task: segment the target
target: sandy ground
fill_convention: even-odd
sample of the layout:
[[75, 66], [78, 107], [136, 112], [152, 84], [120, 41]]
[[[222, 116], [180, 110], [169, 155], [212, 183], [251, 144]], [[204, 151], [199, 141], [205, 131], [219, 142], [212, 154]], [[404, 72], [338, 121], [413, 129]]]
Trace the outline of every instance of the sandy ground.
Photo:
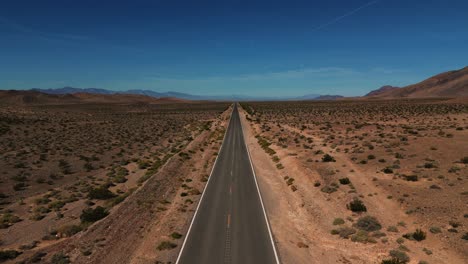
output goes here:
[[[125, 201], [111, 209], [110, 215], [92, 225], [85, 231], [81, 232], [70, 238], [56, 241], [52, 244], [43, 243], [38, 247], [23, 254], [10, 263], [15, 263], [22, 260], [31, 261], [34, 255], [40, 253], [47, 253], [42, 261], [49, 260], [52, 255], [63, 253], [74, 263], [169, 263], [175, 260], [185, 233], [218, 151], [220, 147], [231, 108], [230, 108], [213, 122], [211, 128], [200, 133], [190, 143], [169, 159], [163, 167], [128, 197]], [[111, 188], [130, 189], [138, 179], [131, 179], [123, 185]], [[167, 248], [160, 248], [161, 244], [171, 245]], [[188, 157], [179, 155], [178, 153], [189, 153]], [[131, 165], [127, 168], [131, 171], [135, 168]], [[134, 177], [142, 176], [137, 173]]]
[[[417, 263], [423, 260], [429, 263], [466, 263], [466, 256], [453, 249], [443, 239], [430, 235], [423, 242], [405, 241], [402, 246], [397, 241], [403, 233], [408, 233], [423, 225], [421, 220], [405, 213], [401, 205], [395, 200], [386, 198], [391, 194], [374, 182], [372, 174], [362, 169], [343, 154], [337, 153], [328, 146], [322, 146], [323, 139], [318, 136], [312, 137], [315, 145], [325, 153], [332, 153], [337, 162], [329, 163], [318, 162], [322, 156], [312, 156], [305, 150], [310, 158], [303, 159], [297, 149], [290, 145], [286, 149], [272, 145], [284, 168], [278, 169], [277, 164], [259, 145], [255, 136], [262, 132], [261, 124], [246, 121], [246, 111], [242, 111], [241, 117], [244, 127], [244, 134], [250, 151], [261, 189], [282, 263], [379, 263], [388, 256], [389, 250], [398, 249], [404, 251], [411, 257], [410, 263]], [[360, 215], [347, 210], [346, 204], [358, 196], [366, 203], [368, 214], [377, 218], [383, 227], [381, 231], [385, 233], [384, 237], [375, 239], [375, 243], [362, 243], [340, 238], [329, 231], [338, 227], [331, 224], [335, 218], [343, 218], [346, 226], [351, 226]], [[345, 186], [340, 186], [337, 191], [331, 194], [319, 191], [329, 181], [328, 177], [337, 173], [350, 179], [355, 189]], [[294, 128], [283, 125], [284, 133], [303, 133]], [[390, 226], [398, 226], [399, 233], [385, 231]], [[284, 177], [294, 178], [293, 184], [289, 186]], [[316, 181], [321, 182], [320, 188], [313, 185]], [[424, 248], [432, 250], [430, 255], [423, 250]], [[397, 222], [404, 222], [406, 226], [402, 226]]]

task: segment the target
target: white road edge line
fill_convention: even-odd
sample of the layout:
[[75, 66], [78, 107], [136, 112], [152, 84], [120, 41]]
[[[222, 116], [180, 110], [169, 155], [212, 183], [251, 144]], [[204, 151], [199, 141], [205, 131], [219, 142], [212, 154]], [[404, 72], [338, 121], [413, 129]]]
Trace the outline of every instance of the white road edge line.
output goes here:
[[225, 133], [223, 137], [223, 140], [214, 163], [207, 182], [202, 193], [202, 195], [199, 201], [193, 217], [186, 235], [185, 236], [182, 246], [179, 253], [176, 261], [175, 264], [178, 264], [180, 260], [182, 254], [186, 243], [187, 241], [194, 222], [198, 212], [200, 206], [203, 200], [205, 193], [206, 190], [209, 184], [212, 177], [211, 177], [216, 166], [218, 158], [224, 145], [224, 141], [228, 131], [231, 121], [232, 116], [234, 109], [234, 105], [233, 103], [231, 113]]
[[278, 264], [280, 264], [279, 258], [277, 252], [275, 244], [271, 230], [268, 218], [266, 212], [261, 194], [257, 180], [257, 178], [253, 164], [251, 158], [250, 151], [247, 145], [244, 135], [244, 131], [242, 121], [240, 117], [240, 112], [239, 114], [239, 120], [241, 124], [242, 134], [242, 138], [243, 136], [245, 146], [247, 150], [248, 155], [251, 167], [253, 173], [256, 186], [260, 200], [261, 205], [263, 210], [264, 216], [269, 234], [271, 242], [275, 256], [276, 262]]

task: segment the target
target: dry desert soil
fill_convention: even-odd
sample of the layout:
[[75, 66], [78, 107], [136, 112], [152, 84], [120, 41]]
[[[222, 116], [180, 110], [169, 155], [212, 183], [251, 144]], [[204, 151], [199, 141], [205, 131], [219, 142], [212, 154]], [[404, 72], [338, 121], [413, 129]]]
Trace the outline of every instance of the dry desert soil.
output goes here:
[[242, 103], [243, 111], [244, 132], [252, 157], [282, 263], [468, 263], [468, 208], [468, 101], [439, 99], [369, 100], [322, 102], [272, 102]]
[[[282, 263], [468, 263], [468, 257], [468, 99], [427, 99], [311, 101], [295, 102], [255, 102], [241, 103], [240, 113], [246, 142], [249, 148], [275, 241]], [[195, 103], [170, 101], [163, 104], [151, 100], [128, 103], [112, 101], [102, 103], [73, 98], [66, 106], [58, 104], [56, 98], [47, 98], [49, 104], [0, 105], [0, 258], [7, 263], [174, 263], [220, 147], [232, 108], [232, 103], [199, 102]]]
[[80, 104], [66, 105], [29, 105], [20, 107], [4, 106], [0, 107], [1, 168], [0, 183], [0, 235], [1, 261], [16, 263], [131, 263], [150, 263], [171, 261], [177, 253], [181, 240], [207, 179], [223, 137], [231, 109], [231, 103], [124, 104]]

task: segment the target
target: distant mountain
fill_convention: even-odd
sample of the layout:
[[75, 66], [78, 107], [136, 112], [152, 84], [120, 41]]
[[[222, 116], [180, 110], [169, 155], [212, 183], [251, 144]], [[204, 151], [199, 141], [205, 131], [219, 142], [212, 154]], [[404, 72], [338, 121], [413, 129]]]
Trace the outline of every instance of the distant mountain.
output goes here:
[[400, 87], [396, 87], [388, 85], [384, 86], [382, 86], [382, 87], [376, 90], [374, 90], [365, 95], [366, 96], [378, 96], [385, 93], [398, 89], [400, 89]]
[[288, 99], [297, 100], [308, 100], [315, 99], [321, 96], [320, 94], [307, 94], [302, 96], [290, 98]]
[[[123, 91], [115, 91], [97, 88], [85, 88], [63, 87], [64, 88], [48, 89], [33, 88], [31, 91], [35, 91], [43, 93], [56, 95], [63, 94], [74, 94], [79, 93], [100, 94], [108, 95], [117, 94], [125, 94], [142, 95], [157, 98], [177, 98], [186, 100], [201, 101], [199, 100], [232, 101], [269, 101], [292, 100], [325, 100], [323, 95], [315, 94], [309, 94], [297, 97], [266, 97], [256, 96], [234, 95], [211, 96], [195, 95], [184, 93], [167, 91], [169, 92], [157, 92], [152, 90], [134, 89]], [[338, 96], [333, 96], [337, 98], [330, 97], [328, 100], [333, 100], [338, 98]]]
[[105, 94], [81, 92], [70, 94], [57, 94], [45, 93], [35, 90], [8, 90], [4, 91], [0, 90], [0, 104], [7, 105], [58, 105], [100, 103], [132, 104], [138, 103], [155, 104], [162, 104], [173, 103], [188, 102], [185, 100], [177, 98], [165, 97], [157, 98], [143, 95], [131, 94]]
[[[365, 97], [390, 98], [398, 98], [405, 97], [412, 98], [435, 97], [463, 97], [468, 96], [468, 67], [464, 67], [463, 69], [445, 72], [431, 77], [421, 82], [398, 89], [389, 89], [380, 93], [376, 91], [370, 93]], [[377, 95], [368, 95], [374, 92], [377, 92]]]
[[79, 99], [74, 96], [70, 94], [47, 94], [40, 92], [36, 91], [12, 90], [6, 90], [4, 91], [0, 91], [0, 104], [9, 105], [18, 105], [41, 104], [63, 104], [78, 103]]
[[50, 94], [71, 94], [80, 93], [101, 94], [105, 94], [109, 95], [114, 94], [125, 94], [142, 95], [157, 98], [178, 98], [188, 100], [206, 100], [208, 98], [215, 100], [224, 98], [222, 97], [215, 97], [217, 96], [210, 97], [193, 95], [184, 93], [174, 92], [159, 92], [148, 90], [135, 89], [124, 91], [116, 91], [104, 89], [96, 88], [82, 88], [66, 87], [61, 88], [52, 88], [46, 89], [34, 88], [30, 90]]
[[59, 88], [53, 89], [55, 88], [45, 89], [35, 88], [31, 89], [31, 90], [49, 94], [66, 94], [83, 93], [104, 94], [111, 94], [115, 93], [114, 91], [106, 90], [107, 89], [93, 88], [82, 88], [66, 87], [62, 87], [64, 88]]
[[344, 98], [344, 96], [338, 95], [322, 95], [320, 96], [319, 96], [313, 99], [314, 100], [337, 100], [343, 98]]

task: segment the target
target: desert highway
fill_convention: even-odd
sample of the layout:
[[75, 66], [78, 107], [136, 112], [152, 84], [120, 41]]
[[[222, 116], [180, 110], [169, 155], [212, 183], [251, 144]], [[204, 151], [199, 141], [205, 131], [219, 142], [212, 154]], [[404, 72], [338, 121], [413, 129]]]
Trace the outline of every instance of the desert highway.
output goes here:
[[243, 264], [253, 263], [258, 264], [279, 263], [273, 240], [248, 152], [243, 135], [237, 105], [234, 104], [229, 125], [216, 161], [178, 256], [176, 264], [220, 264], [224, 263]]

